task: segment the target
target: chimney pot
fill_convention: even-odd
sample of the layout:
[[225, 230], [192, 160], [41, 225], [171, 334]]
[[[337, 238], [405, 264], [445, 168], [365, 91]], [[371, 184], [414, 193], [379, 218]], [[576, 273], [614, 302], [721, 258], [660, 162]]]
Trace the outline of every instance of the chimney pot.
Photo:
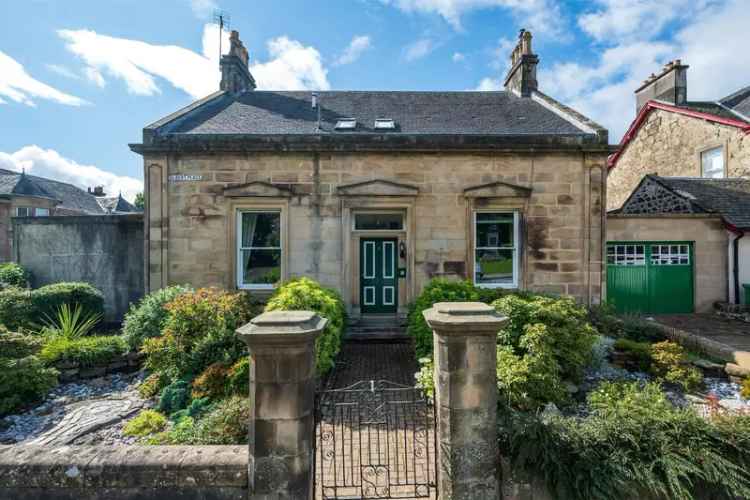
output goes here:
[[233, 30], [230, 34], [230, 47], [228, 55], [222, 55], [220, 64], [222, 75], [220, 86], [221, 90], [237, 94], [250, 90], [254, 90], [256, 87], [255, 81], [248, 68], [249, 60], [249, 54], [239, 37], [239, 31]]
[[531, 46], [532, 33], [522, 28], [519, 33], [518, 41], [511, 53], [511, 69], [506, 77], [504, 85], [506, 89], [513, 91], [524, 97], [529, 97], [538, 87], [536, 75], [536, 67], [539, 61], [538, 55], [532, 53], [532, 44]]
[[674, 105], [684, 105], [687, 101], [687, 78], [686, 74], [688, 66], [682, 64], [681, 59], [675, 59], [665, 64], [659, 74], [652, 73], [635, 92], [636, 96], [637, 113], [649, 100], [658, 100], [665, 101]]

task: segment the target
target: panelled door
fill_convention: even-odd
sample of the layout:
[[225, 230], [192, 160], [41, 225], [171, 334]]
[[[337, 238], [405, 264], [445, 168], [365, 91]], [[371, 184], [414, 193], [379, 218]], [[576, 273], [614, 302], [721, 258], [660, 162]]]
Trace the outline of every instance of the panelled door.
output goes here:
[[694, 255], [692, 243], [671, 241], [661, 242], [608, 242], [607, 247], [607, 301], [613, 304], [618, 313], [661, 314], [692, 313], [694, 308]]
[[362, 313], [397, 313], [398, 289], [397, 264], [398, 260], [397, 251], [397, 238], [360, 238], [360, 304]]

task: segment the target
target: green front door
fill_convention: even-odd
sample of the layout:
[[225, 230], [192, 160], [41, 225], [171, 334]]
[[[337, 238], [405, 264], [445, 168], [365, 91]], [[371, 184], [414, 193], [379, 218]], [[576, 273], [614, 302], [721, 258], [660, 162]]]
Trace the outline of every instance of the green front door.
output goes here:
[[612, 304], [619, 313], [662, 314], [691, 313], [694, 309], [693, 263], [694, 255], [692, 242], [607, 242], [607, 301]]
[[397, 245], [397, 240], [392, 238], [361, 238], [360, 243], [360, 301], [362, 313], [397, 313], [398, 288], [397, 265], [398, 259], [396, 251]]

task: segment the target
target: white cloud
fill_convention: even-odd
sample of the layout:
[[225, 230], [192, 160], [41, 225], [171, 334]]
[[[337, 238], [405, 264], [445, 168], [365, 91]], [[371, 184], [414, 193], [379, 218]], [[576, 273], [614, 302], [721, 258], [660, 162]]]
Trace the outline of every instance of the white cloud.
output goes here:
[[455, 52], [452, 56], [452, 61], [455, 62], [461, 62], [465, 61], [465, 56], [463, 53], [459, 52]]
[[31, 174], [73, 184], [83, 189], [95, 186], [103, 186], [106, 193], [113, 196], [121, 192], [123, 196], [130, 201], [134, 200], [136, 194], [143, 191], [143, 181], [131, 177], [120, 176], [91, 165], [83, 165], [64, 157], [54, 150], [41, 148], [35, 145], [28, 145], [11, 154], [0, 151], [0, 167], [19, 172], [24, 170]]
[[[59, 36], [65, 40], [67, 49], [81, 58], [88, 65], [84, 72], [91, 81], [98, 85], [104, 85], [104, 75], [124, 81], [130, 93], [148, 96], [160, 93], [156, 77], [161, 78], [195, 98], [201, 98], [218, 90], [220, 80], [218, 26], [207, 23], [204, 27], [202, 39], [202, 54], [179, 46], [150, 44], [143, 41], [112, 37], [89, 30], [58, 30]], [[319, 52], [314, 48], [282, 36], [267, 42], [271, 60], [252, 64], [250, 68], [260, 88], [281, 90], [314, 88], [327, 89], [329, 85]], [[225, 54], [229, 49], [228, 33], [222, 32], [222, 50]]]
[[[84, 100], [56, 89], [31, 77], [26, 71], [22, 65], [8, 55], [0, 51], [0, 95], [13, 101], [31, 106], [35, 106], [34, 98], [51, 100], [63, 104], [77, 106], [88, 104]], [[0, 104], [7, 102], [0, 99]]]
[[482, 79], [474, 90], [481, 91], [498, 91], [503, 89], [503, 81], [499, 79], [495, 79], [490, 77], [487, 77]]
[[84, 73], [87, 79], [93, 83], [98, 87], [102, 88], [107, 84], [103, 77], [100, 71], [96, 67], [89, 66], [84, 69]]
[[424, 57], [433, 51], [436, 47], [434, 42], [428, 38], [422, 38], [406, 46], [403, 51], [403, 56], [405, 60], [410, 62]]
[[216, 10], [218, 9], [218, 4], [213, 0], [190, 0], [190, 5], [193, 12], [196, 17], [203, 20], [207, 20], [210, 15]]
[[666, 24], [677, 19], [688, 11], [698, 8], [705, 1], [699, 0], [597, 0], [598, 9], [580, 16], [578, 20], [579, 27], [598, 41], [609, 42], [620, 40], [646, 40], [658, 34]]
[[281, 36], [267, 42], [268, 50], [272, 59], [268, 62], [251, 65], [250, 70], [257, 82], [259, 88], [277, 90], [303, 90], [308, 89], [327, 90], [331, 88], [327, 78], [327, 71], [323, 66], [320, 53], [312, 46], [303, 46], [300, 42]]
[[477, 10], [491, 8], [504, 8], [510, 10], [518, 23], [531, 30], [537, 30], [541, 34], [554, 36], [562, 33], [563, 24], [561, 12], [557, 2], [553, 0], [379, 0], [384, 4], [393, 5], [403, 11], [408, 12], [430, 13], [440, 15], [457, 30], [463, 30], [461, 21], [464, 14]]
[[361, 56], [364, 51], [368, 50], [371, 46], [371, 40], [370, 36], [364, 35], [354, 36], [350, 43], [336, 61], [336, 65], [344, 65], [353, 63]]
[[67, 67], [65, 66], [54, 64], [46, 64], [45, 67], [49, 70], [61, 76], [75, 80], [80, 80], [80, 76]]

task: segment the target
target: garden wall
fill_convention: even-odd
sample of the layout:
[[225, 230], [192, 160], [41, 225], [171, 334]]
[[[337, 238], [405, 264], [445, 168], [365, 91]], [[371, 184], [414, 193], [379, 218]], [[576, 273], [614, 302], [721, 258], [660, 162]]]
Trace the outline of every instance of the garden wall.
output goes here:
[[131, 303], [140, 299], [144, 293], [143, 218], [141, 214], [128, 215], [43, 217], [13, 219], [13, 259], [31, 272], [31, 283], [33, 288], [64, 281], [81, 281], [89, 283], [104, 293], [105, 321], [120, 321]]
[[248, 470], [248, 450], [246, 446], [164, 446], [156, 447], [134, 446], [68, 446], [53, 448], [42, 446], [0, 446], [0, 499], [51, 500], [145, 500], [149, 499], [168, 500], [238, 500], [247, 498]]

